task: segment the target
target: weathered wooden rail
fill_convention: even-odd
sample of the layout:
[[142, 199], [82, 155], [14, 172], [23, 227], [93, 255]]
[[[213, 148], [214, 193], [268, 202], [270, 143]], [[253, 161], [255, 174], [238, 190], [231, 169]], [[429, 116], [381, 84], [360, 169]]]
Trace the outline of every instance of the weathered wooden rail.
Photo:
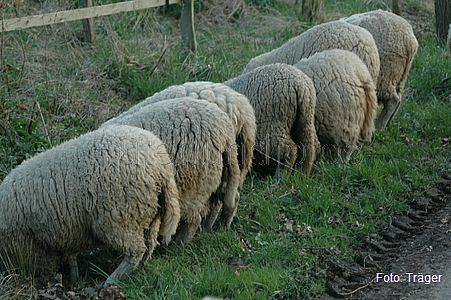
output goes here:
[[[84, 24], [85, 31], [90, 37], [87, 38], [88, 42], [93, 39], [93, 23], [92, 19], [97, 17], [138, 10], [178, 3], [182, 2], [183, 7], [181, 21], [181, 32], [182, 38], [185, 44], [191, 51], [195, 52], [197, 48], [194, 31], [194, 23], [193, 0], [134, 0], [117, 3], [97, 6], [84, 7], [77, 9], [61, 11], [36, 15], [2, 20], [1, 25], [1, 30], [5, 32], [17, 30], [21, 30], [27, 28], [67, 22], [79, 20], [88, 20]], [[83, 5], [89, 6], [92, 1], [86, 0]]]

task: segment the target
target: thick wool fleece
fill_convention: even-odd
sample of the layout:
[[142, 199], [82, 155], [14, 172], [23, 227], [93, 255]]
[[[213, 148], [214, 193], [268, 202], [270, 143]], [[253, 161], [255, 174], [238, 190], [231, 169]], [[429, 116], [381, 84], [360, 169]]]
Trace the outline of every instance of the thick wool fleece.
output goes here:
[[162, 142], [148, 131], [129, 126], [110, 126], [84, 135], [53, 148], [25, 161], [9, 173], [0, 186], [0, 248], [14, 248], [14, 244], [31, 243], [42, 255], [75, 256], [81, 252], [101, 246], [110, 247], [124, 253], [124, 260], [111, 276], [110, 280], [117, 280], [138, 265], [144, 257], [148, 258], [157, 244], [158, 232], [162, 235], [164, 242], [169, 242], [177, 227], [180, 216], [178, 192], [174, 178], [173, 166]]
[[376, 114], [377, 102], [374, 83], [366, 67], [354, 53], [343, 50], [336, 49], [321, 52], [300, 61], [294, 65], [311, 78], [315, 86], [317, 99], [315, 115], [315, 126], [320, 143], [325, 153], [333, 158], [349, 159], [353, 151], [364, 142], [370, 141], [374, 130], [374, 122]]
[[304, 172], [309, 174], [316, 157], [319, 148], [319, 144], [314, 125], [314, 119], [316, 100], [316, 94], [313, 81], [301, 71], [290, 65], [277, 63], [260, 67], [225, 82], [229, 86], [238, 92], [247, 96], [254, 110], [257, 124], [256, 146], [254, 150], [254, 157], [253, 164], [256, 171], [263, 174], [271, 174], [276, 170], [277, 175], [281, 170], [290, 172], [297, 163], [301, 164]]
[[269, 52], [253, 58], [246, 66], [244, 72], [247, 72], [259, 66], [265, 65], [278, 62], [293, 65], [303, 58], [307, 58], [314, 54], [325, 50], [338, 49], [347, 50], [353, 52], [365, 63], [375, 83], [379, 75], [380, 62], [379, 59], [378, 49], [372, 35], [364, 28], [347, 23], [343, 21], [337, 20], [314, 26], [296, 37], [292, 38], [280, 47]]
[[380, 60], [380, 70], [376, 88], [378, 100], [384, 107], [376, 122], [377, 128], [381, 130], [392, 120], [401, 105], [402, 99], [402, 95], [411, 65], [418, 48], [418, 42], [411, 26], [405, 19], [393, 13], [381, 10], [377, 10], [359, 14], [353, 15], [342, 20], [347, 22], [364, 28], [372, 34], [378, 49]]
[[174, 239], [178, 242], [185, 242], [190, 240], [200, 226], [202, 218], [206, 217], [210, 210], [210, 197], [217, 194], [224, 204], [220, 222], [224, 227], [229, 227], [237, 208], [237, 203], [235, 199], [240, 181], [240, 173], [235, 142], [234, 128], [228, 115], [215, 104], [204, 100], [194, 99], [190, 97], [184, 97], [159, 102], [147, 105], [133, 113], [121, 115], [107, 123], [110, 124], [122, 124], [136, 126], [150, 131], [159, 137], [166, 146], [173, 162], [176, 174], [176, 182], [179, 189], [181, 212], [181, 219], [184, 223], [179, 229]]
[[236, 144], [239, 148], [238, 152], [241, 172], [241, 184], [242, 184], [252, 164], [252, 149], [254, 148], [256, 131], [256, 124], [253, 110], [247, 98], [224, 84], [201, 81], [199, 82], [188, 82], [181, 85], [177, 85], [171, 86], [147, 98], [134, 106], [119, 116], [122, 118], [127, 115], [135, 113], [141, 108], [161, 101], [188, 96], [194, 99], [201, 99], [215, 104], [221, 109], [228, 114], [234, 127], [235, 132]]

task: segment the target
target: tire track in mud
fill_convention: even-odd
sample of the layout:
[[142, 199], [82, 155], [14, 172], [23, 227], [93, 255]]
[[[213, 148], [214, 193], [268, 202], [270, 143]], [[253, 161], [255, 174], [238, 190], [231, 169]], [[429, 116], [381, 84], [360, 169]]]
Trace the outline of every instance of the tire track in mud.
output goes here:
[[423, 196], [413, 199], [408, 210], [401, 214], [393, 215], [387, 230], [376, 235], [369, 240], [364, 241], [365, 248], [369, 250], [357, 256], [355, 261], [351, 260], [329, 259], [332, 275], [327, 285], [327, 292], [321, 295], [320, 299], [431, 299], [447, 299], [451, 293], [451, 202], [451, 174], [443, 174], [441, 179]]

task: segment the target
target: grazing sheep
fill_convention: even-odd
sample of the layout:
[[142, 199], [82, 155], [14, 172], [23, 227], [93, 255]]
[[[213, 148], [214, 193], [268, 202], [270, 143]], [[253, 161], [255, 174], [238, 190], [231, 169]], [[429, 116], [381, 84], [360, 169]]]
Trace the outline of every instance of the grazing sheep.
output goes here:
[[236, 139], [236, 143], [239, 148], [238, 152], [241, 172], [241, 184], [242, 184], [252, 164], [252, 152], [255, 142], [256, 128], [254, 112], [247, 98], [224, 84], [201, 81], [202, 82], [188, 82], [181, 85], [177, 85], [171, 86], [147, 98], [120, 115], [119, 118], [134, 113], [143, 107], [155, 103], [166, 100], [188, 96], [197, 99], [205, 100], [215, 104], [229, 115], [235, 129]]
[[256, 145], [253, 160], [254, 170], [262, 174], [273, 173], [275, 168], [277, 176], [282, 170], [290, 172], [296, 163], [302, 163], [302, 170], [309, 175], [319, 149], [319, 142], [315, 130], [314, 121], [316, 94], [312, 80], [299, 70], [291, 65], [277, 63], [260, 67], [225, 82], [229, 86], [238, 92], [247, 96], [254, 109], [257, 125]]
[[81, 252], [104, 246], [109, 247], [124, 253], [124, 259], [106, 281], [110, 282], [120, 279], [142, 262], [149, 258], [158, 242], [158, 234], [162, 235], [163, 242], [168, 243], [175, 232], [180, 218], [179, 196], [174, 177], [173, 166], [162, 142], [150, 132], [130, 126], [109, 126], [66, 142], [25, 161], [9, 173], [0, 186], [0, 249], [14, 249], [14, 245], [31, 244], [36, 248], [40, 256], [70, 256], [72, 262], [71, 275], [72, 280], [78, 278], [75, 256]]
[[370, 33], [366, 30], [360, 27], [339, 20], [325, 23], [312, 27], [296, 37], [292, 38], [280, 47], [269, 52], [251, 59], [245, 68], [244, 72], [247, 72], [259, 66], [266, 65], [272, 63], [284, 63], [292, 65], [296, 64], [300, 59], [308, 57], [318, 52], [333, 49], [341, 49], [351, 51], [361, 58], [367, 67], [374, 81], [378, 79], [380, 64], [378, 50], [374, 40]]
[[391, 12], [381, 10], [377, 10], [360, 14], [356, 14], [342, 20], [352, 24], [357, 25], [369, 31], [372, 35], [378, 48], [380, 59], [380, 70], [376, 88], [379, 103], [383, 103], [383, 109], [376, 121], [376, 126], [379, 130], [383, 130], [396, 114], [402, 102], [402, 95], [411, 65], [418, 48], [418, 42], [411, 26], [405, 19]]
[[317, 100], [315, 114], [315, 125], [318, 137], [324, 152], [332, 158], [349, 159], [354, 150], [364, 142], [370, 141], [374, 130], [374, 123], [377, 107], [377, 100], [374, 84], [367, 68], [353, 52], [337, 49], [320, 52], [310, 57], [299, 61], [295, 66], [311, 78], [315, 86]]
[[179, 190], [181, 213], [181, 223], [176, 234], [173, 239], [179, 243], [187, 242], [192, 238], [211, 208], [210, 198], [215, 200], [222, 199], [223, 207], [220, 219], [220, 226], [229, 227], [237, 208], [238, 203], [235, 199], [240, 182], [240, 172], [235, 141], [234, 127], [228, 115], [215, 104], [202, 100], [194, 99], [190, 97], [184, 97], [159, 102], [144, 106], [133, 113], [120, 115], [120, 116], [107, 122], [109, 124], [123, 124], [140, 127], [150, 131], [159, 136], [166, 146], [174, 164], [176, 182]]

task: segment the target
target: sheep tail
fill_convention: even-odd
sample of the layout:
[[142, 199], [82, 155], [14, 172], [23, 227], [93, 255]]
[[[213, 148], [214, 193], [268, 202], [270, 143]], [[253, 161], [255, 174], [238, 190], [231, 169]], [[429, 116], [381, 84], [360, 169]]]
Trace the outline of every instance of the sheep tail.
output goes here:
[[301, 163], [302, 165], [302, 170], [308, 175], [309, 175], [316, 157], [320, 150], [320, 146], [314, 125], [315, 119], [316, 97], [313, 82], [306, 83], [303, 90], [297, 92], [297, 109], [296, 118], [292, 128], [295, 130], [292, 133], [294, 141], [301, 151], [299, 151], [296, 160], [296, 164]]
[[179, 196], [178, 192], [174, 178], [170, 178], [167, 183], [164, 190], [160, 195], [160, 206], [162, 210], [161, 217], [161, 225], [158, 233], [162, 236], [163, 243], [167, 245], [171, 240], [172, 235], [174, 235], [177, 229], [180, 219], [180, 209]]
[[375, 86], [372, 80], [364, 83], [363, 87], [366, 101], [364, 110], [365, 116], [360, 135], [361, 142], [367, 142], [371, 141], [372, 135], [375, 130], [375, 122], [377, 111], [377, 104], [378, 106], [377, 98], [375, 90]]
[[240, 136], [237, 140], [239, 162], [240, 164], [240, 182], [239, 186], [242, 187], [245, 179], [252, 166], [253, 152], [255, 141], [255, 127], [250, 130], [245, 126], [242, 131]]
[[226, 175], [226, 179], [227, 183], [225, 189], [223, 199], [223, 206], [221, 216], [219, 221], [220, 225], [226, 228], [229, 228], [232, 221], [236, 212], [240, 196], [238, 192], [238, 188], [240, 184], [240, 171], [236, 151], [232, 150], [233, 145], [229, 144], [232, 146], [227, 147], [225, 152], [223, 153], [223, 157], [227, 174]]

